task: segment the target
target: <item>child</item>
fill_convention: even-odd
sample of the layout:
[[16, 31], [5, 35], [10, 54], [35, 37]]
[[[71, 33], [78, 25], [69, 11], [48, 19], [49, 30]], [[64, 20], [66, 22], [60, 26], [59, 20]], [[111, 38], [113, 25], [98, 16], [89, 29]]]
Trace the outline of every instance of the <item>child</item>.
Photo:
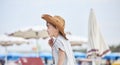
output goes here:
[[53, 64], [56, 65], [75, 65], [75, 61], [72, 50], [71, 46], [67, 38], [66, 37], [64, 30], [65, 24], [65, 23], [64, 19], [59, 16], [53, 16], [46, 14], [45, 13], [42, 17], [42, 19], [46, 20], [47, 31], [51, 39], [49, 41], [49, 45], [50, 45], [52, 49], [53, 59]]

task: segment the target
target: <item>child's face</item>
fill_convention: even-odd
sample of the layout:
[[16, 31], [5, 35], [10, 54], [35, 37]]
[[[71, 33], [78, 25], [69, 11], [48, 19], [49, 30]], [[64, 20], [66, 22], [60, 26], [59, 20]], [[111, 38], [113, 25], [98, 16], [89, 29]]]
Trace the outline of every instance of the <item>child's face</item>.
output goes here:
[[48, 23], [47, 24], [47, 31], [50, 37], [54, 37], [58, 30], [58, 29], [53, 26], [52, 24]]

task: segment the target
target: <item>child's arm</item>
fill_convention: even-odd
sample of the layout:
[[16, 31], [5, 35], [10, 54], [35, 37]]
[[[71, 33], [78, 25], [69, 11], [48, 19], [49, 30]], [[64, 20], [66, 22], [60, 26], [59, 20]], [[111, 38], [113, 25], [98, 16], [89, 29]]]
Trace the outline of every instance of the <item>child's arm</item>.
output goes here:
[[59, 54], [58, 59], [58, 64], [56, 65], [63, 65], [65, 58], [65, 52], [63, 50], [59, 49], [58, 56]]

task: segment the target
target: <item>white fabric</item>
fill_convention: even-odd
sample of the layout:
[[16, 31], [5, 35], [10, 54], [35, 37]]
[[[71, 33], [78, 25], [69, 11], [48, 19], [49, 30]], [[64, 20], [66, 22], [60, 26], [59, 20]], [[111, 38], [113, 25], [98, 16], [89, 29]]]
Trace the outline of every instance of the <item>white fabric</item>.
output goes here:
[[61, 36], [60, 35], [55, 39], [54, 44], [52, 48], [53, 54], [53, 58], [54, 60], [52, 61], [55, 61], [55, 65], [57, 65], [58, 61], [58, 57], [59, 59], [58, 54], [59, 49], [60, 49], [65, 52], [66, 56], [65, 54], [65, 60], [63, 65], [75, 65], [75, 61], [72, 50], [71, 46], [69, 42], [69, 41], [66, 40]]
[[92, 54], [94, 52], [96, 53], [103, 56], [106, 52], [107, 54], [109, 50], [109, 47], [105, 42], [103, 37], [100, 31], [100, 29], [97, 22], [96, 23], [96, 18], [93, 10], [92, 8], [90, 13], [89, 20], [89, 24], [88, 28], [89, 26], [88, 30], [88, 34], [89, 38], [88, 41], [90, 48], [89, 50], [94, 49], [99, 51], [95, 51], [97, 52], [93, 51], [92, 50]]

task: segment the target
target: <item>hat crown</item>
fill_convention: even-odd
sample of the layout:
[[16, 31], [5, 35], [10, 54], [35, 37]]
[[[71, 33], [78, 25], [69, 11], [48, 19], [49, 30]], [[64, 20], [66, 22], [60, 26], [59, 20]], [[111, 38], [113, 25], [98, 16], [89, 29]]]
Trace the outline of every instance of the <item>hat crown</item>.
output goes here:
[[65, 25], [65, 21], [62, 17], [58, 16], [54, 16], [54, 20], [55, 18], [57, 23], [58, 22], [63, 28]]

